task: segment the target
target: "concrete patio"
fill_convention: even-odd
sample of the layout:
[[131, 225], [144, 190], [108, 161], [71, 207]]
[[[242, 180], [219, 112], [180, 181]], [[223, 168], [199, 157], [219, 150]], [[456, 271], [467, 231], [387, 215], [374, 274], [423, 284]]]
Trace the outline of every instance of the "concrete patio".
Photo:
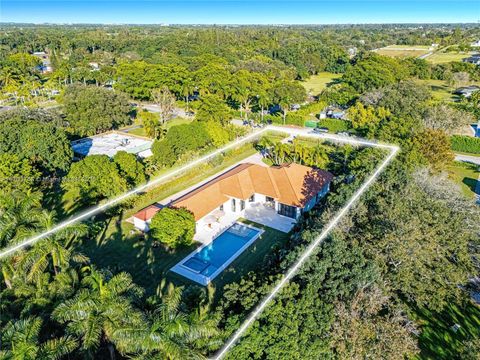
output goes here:
[[261, 224], [286, 233], [290, 232], [296, 222], [295, 219], [290, 218], [285, 216], [279, 215], [273, 208], [269, 207], [262, 203], [253, 203], [245, 210], [244, 217], [245, 219]]

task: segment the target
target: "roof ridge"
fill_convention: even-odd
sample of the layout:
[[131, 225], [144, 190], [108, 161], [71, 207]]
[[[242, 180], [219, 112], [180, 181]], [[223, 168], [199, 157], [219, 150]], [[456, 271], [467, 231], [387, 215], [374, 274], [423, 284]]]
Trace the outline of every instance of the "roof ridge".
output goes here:
[[285, 174], [287, 179], [288, 179], [288, 183], [292, 191], [295, 196], [296, 200], [297, 203], [301, 203], [300, 202], [297, 192], [296, 193], [294, 186], [293, 188], [291, 177], [290, 177], [288, 172], [286, 169], [290, 164], [286, 166], [282, 166], [281, 170], [283, 170]]
[[273, 168], [271, 167], [267, 167], [267, 171], [268, 175], [273, 187], [277, 198], [279, 198], [281, 194], [280, 193], [279, 189], [277, 185], [274, 177], [272, 172], [273, 170]]

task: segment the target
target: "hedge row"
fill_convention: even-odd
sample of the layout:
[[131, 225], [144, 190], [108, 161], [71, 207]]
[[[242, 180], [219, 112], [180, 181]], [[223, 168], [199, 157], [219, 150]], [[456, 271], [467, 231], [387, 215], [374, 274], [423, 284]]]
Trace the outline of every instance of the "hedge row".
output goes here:
[[457, 135], [453, 135], [451, 138], [451, 147], [453, 151], [456, 151], [469, 153], [480, 154], [480, 138], [476, 138], [472, 137]]

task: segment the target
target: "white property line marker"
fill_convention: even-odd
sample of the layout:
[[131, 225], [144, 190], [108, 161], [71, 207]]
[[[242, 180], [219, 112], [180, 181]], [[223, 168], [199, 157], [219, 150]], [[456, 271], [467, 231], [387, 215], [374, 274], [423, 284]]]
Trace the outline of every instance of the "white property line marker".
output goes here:
[[95, 206], [72, 218], [62, 222], [42, 233], [21, 242], [15, 245], [6, 248], [0, 252], [0, 260], [4, 257], [9, 256], [27, 246], [29, 246], [67, 227], [74, 224], [87, 219], [96, 214], [102, 212], [135, 194], [143, 191], [151, 187], [159, 184], [178, 174], [195, 166], [197, 166], [213, 157], [218, 155], [247, 141], [254, 139], [269, 129], [268, 126], [258, 131], [253, 132], [242, 138], [230, 143], [225, 146], [195, 160], [166, 174], [133, 189], [117, 197], [112, 199], [101, 205]]
[[387, 157], [369, 178], [354, 194], [348, 202], [328, 224], [322, 232], [307, 248], [298, 260], [288, 271], [280, 282], [276, 285], [272, 291], [255, 309], [214, 358], [216, 360], [220, 360], [239, 339], [286, 283], [292, 278], [318, 245], [325, 239], [330, 232], [364, 192], [390, 162], [399, 150], [398, 146], [378, 143], [365, 140], [327, 134], [316, 134], [304, 129], [276, 126], [268, 126], [260, 130], [252, 133], [183, 166], [112, 199], [101, 205], [93, 207], [78, 215], [57, 225], [42, 233], [7, 248], [0, 252], [0, 259], [4, 258], [53, 234], [69, 226], [84, 220], [113, 206], [133, 195], [161, 183], [178, 174], [195, 166], [199, 165], [205, 161], [249, 140], [252, 140], [267, 131], [275, 131], [298, 136], [303, 136], [360, 145], [389, 149], [390, 153]]
[[[399, 149], [397, 146], [387, 145], [383, 145], [380, 147], [390, 148], [391, 151], [387, 157], [369, 178], [354, 194], [347, 203], [328, 224], [318, 237], [310, 244], [293, 266], [289, 269], [280, 282], [276, 285], [272, 291], [250, 314], [247, 319], [224, 346], [216, 355], [213, 359], [219, 360], [225, 356], [226, 354], [235, 344], [274, 298], [286, 283], [291, 280], [298, 270], [312, 254], [316, 247], [322, 243], [331, 231], [365, 191], [374, 181], [395, 156]], [[376, 144], [371, 145], [376, 147]]]

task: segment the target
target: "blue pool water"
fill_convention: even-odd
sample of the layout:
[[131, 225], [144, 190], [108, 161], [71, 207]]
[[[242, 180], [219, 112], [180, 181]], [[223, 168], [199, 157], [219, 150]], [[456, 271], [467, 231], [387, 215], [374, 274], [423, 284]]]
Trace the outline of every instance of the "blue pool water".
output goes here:
[[232, 256], [252, 239], [260, 233], [260, 230], [256, 229], [237, 223], [236, 223], [225, 231], [208, 245], [202, 248], [200, 251], [183, 263], [183, 266], [195, 273], [201, 274], [208, 277], [212, 274], [228, 261]]

